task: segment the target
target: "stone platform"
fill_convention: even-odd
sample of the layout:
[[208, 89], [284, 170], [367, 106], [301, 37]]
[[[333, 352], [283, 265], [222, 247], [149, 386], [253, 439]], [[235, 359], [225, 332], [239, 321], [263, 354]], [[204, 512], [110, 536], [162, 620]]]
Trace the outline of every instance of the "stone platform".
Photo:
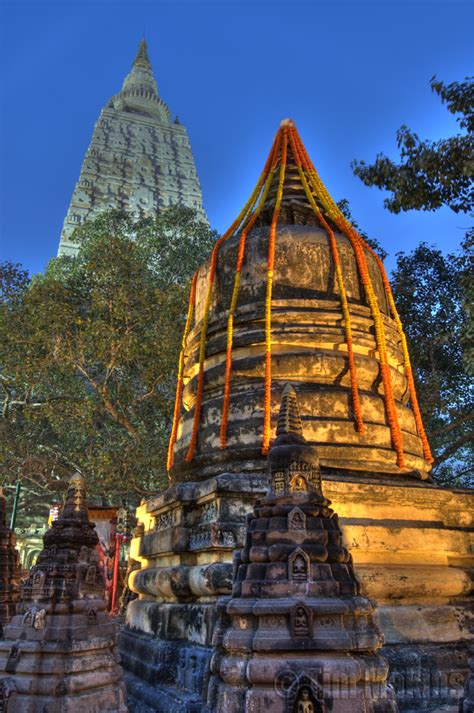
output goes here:
[[[385, 644], [382, 652], [390, 663], [390, 679], [396, 690], [399, 709], [407, 713], [424, 710], [456, 711], [468, 670], [469, 643], [472, 639], [472, 573], [474, 549], [472, 491], [449, 490], [401, 477], [378, 476], [339, 472], [322, 474], [324, 492], [339, 515], [345, 543], [352, 556], [363, 594], [377, 600]], [[233, 551], [243, 545], [246, 515], [269, 487], [266, 475], [223, 473], [204, 481], [178, 484], [138, 508], [138, 524], [130, 555], [141, 562], [143, 568], [131, 574], [130, 585], [140, 596], [128, 606], [126, 627], [121, 638], [122, 662], [126, 672], [129, 708], [138, 712], [195, 713], [205, 710], [211, 658], [222, 618], [222, 596], [231, 593]]]

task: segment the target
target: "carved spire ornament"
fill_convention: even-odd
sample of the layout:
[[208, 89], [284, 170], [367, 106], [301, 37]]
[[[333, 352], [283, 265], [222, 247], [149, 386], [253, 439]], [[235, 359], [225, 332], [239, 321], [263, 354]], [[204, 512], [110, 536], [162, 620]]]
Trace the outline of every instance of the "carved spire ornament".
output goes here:
[[0, 700], [4, 699], [4, 710], [10, 713], [53, 713], [61, 711], [105, 711], [117, 713], [126, 713], [125, 692], [116, 644], [115, 624], [108, 618], [104, 596], [104, 587], [97, 549], [98, 538], [94, 525], [89, 520], [86, 502], [86, 488], [83, 476], [74, 475], [70, 480], [62, 513], [43, 537], [44, 547], [23, 585], [18, 612], [5, 629], [5, 637], [0, 642], [0, 676]]
[[269, 451], [270, 489], [268, 495], [257, 503], [247, 522], [246, 545], [235, 557], [233, 593], [225, 608], [231, 624], [222, 634], [222, 649], [214, 658], [213, 671], [216, 675], [210, 687], [209, 710], [242, 713], [267, 709], [279, 713], [345, 712], [349, 709], [355, 713], [392, 713], [397, 711], [393, 690], [387, 683], [388, 664], [379, 652], [384, 640], [374, 620], [375, 603], [361, 595], [350, 554], [344, 545], [337, 516], [322, 493], [316, 449], [306, 443], [302, 433], [296, 394], [291, 386], [284, 389], [278, 422], [279, 435]]

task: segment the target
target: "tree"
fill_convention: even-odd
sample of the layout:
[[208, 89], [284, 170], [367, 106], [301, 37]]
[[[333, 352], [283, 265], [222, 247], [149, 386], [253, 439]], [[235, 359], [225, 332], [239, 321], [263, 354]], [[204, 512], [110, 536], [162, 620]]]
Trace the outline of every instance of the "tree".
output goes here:
[[[5, 291], [15, 295], [2, 301], [0, 316], [0, 371], [3, 388], [2, 447], [0, 473], [3, 482], [11, 483], [18, 477], [26, 481], [31, 492], [44, 500], [44, 493], [52, 494], [65, 474], [76, 468], [87, 476], [90, 493], [117, 501], [150, 494], [162, 488], [166, 478], [164, 466], [175, 385], [175, 376], [190, 276], [211, 250], [216, 235], [188, 209], [172, 207], [155, 218], [137, 221], [114, 210], [84, 224], [75, 234], [80, 246], [77, 258], [61, 257], [51, 260], [44, 274], [35, 276], [30, 285], [21, 283], [19, 270], [15, 287]], [[4, 284], [13, 284], [12, 268], [4, 267]]]
[[[466, 235], [459, 254], [444, 255], [435, 248], [422, 243], [409, 254], [399, 253], [392, 281], [395, 300], [405, 327], [426, 427], [437, 460], [433, 469], [434, 478], [443, 483], [472, 484], [474, 424], [474, 408], [471, 378], [474, 373], [474, 314], [473, 241], [474, 233], [471, 228]], [[447, 85], [433, 77], [430, 86], [452, 114], [456, 115], [462, 133], [437, 141], [423, 141], [404, 125], [396, 133], [401, 160], [397, 163], [380, 153], [371, 166], [360, 160], [352, 163], [353, 172], [366, 184], [390, 191], [384, 205], [393, 213], [414, 209], [432, 211], [446, 205], [456, 212], [472, 213], [474, 205], [473, 175], [474, 171], [474, 82], [472, 78]]]
[[466, 369], [463, 336], [468, 316], [463, 309], [463, 283], [466, 277], [466, 266], [472, 259], [472, 244], [464, 243], [461, 255], [451, 254], [446, 255], [423, 242], [409, 255], [399, 252], [396, 268], [392, 276], [392, 284], [397, 305], [406, 333], [411, 357], [415, 370], [417, 388], [428, 436], [436, 458], [433, 474], [438, 483], [471, 485], [474, 469], [474, 390], [472, 380]]
[[474, 203], [473, 177], [474, 173], [474, 83], [473, 78], [468, 78], [462, 83], [455, 82], [447, 85], [433, 77], [430, 82], [432, 90], [436, 92], [451, 113], [456, 115], [460, 128], [466, 132], [449, 138], [436, 141], [422, 140], [404, 124], [397, 132], [397, 142], [400, 153], [400, 163], [396, 163], [380, 153], [372, 165], [356, 160], [352, 163], [353, 172], [368, 186], [374, 186], [388, 191], [392, 194], [385, 199], [385, 205], [392, 213], [413, 209], [434, 211], [444, 205], [456, 212], [472, 212]]

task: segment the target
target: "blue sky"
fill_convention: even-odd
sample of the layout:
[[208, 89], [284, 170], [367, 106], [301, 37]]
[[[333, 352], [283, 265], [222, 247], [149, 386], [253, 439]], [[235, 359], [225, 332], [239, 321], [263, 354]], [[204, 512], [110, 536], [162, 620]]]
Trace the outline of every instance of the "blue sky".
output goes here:
[[1, 111], [0, 258], [22, 262], [31, 272], [39, 272], [56, 252], [62, 224], [95, 121], [109, 97], [118, 91], [135, 55], [140, 37], [145, 34], [160, 94], [188, 129], [204, 196], [204, 204], [213, 227], [223, 232], [239, 211], [255, 183], [281, 118], [292, 117], [316, 166], [334, 198], [348, 197], [355, 218], [368, 234], [378, 238], [390, 254], [388, 266], [392, 268], [396, 251], [412, 249], [423, 239], [447, 251], [457, 248], [470, 219], [445, 209], [435, 212], [392, 215], [383, 208], [383, 193], [366, 187], [353, 175], [349, 164], [354, 157], [371, 161], [379, 151], [396, 158], [395, 132], [404, 122], [424, 138], [437, 139], [457, 131], [456, 122], [428, 87], [433, 74], [450, 83], [472, 74], [474, 3], [461, 0], [397, 0], [302, 2], [298, 0], [177, 0], [170, 2], [131, 0], [2, 0], [0, 12], [2, 77]]

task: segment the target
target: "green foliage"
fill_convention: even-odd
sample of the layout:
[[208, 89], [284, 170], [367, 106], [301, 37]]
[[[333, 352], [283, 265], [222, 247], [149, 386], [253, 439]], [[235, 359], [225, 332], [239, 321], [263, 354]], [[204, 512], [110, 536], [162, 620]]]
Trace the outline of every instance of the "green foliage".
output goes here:
[[418, 395], [429, 439], [436, 459], [432, 474], [437, 482], [449, 485], [473, 485], [472, 476], [474, 469], [474, 392], [472, 379], [469, 375], [468, 342], [466, 335], [470, 334], [470, 347], [472, 360], [472, 316], [463, 307], [463, 294], [468, 280], [472, 294], [472, 241], [465, 240], [460, 254], [443, 255], [441, 251], [422, 243], [409, 254], [399, 253], [396, 268], [391, 279], [395, 300], [406, 332], [410, 354], [416, 377]]
[[84, 224], [74, 235], [81, 245], [77, 258], [61, 257], [51, 260], [44, 274], [35, 276], [29, 286], [8, 264], [2, 271], [5, 296], [0, 306], [0, 371], [3, 388], [3, 406], [0, 480], [11, 484], [18, 476], [26, 481], [27, 487], [40, 498], [54, 491], [64, 476], [76, 468], [86, 476], [91, 493], [117, 502], [158, 491], [165, 482], [164, 464], [174, 395], [176, 370], [190, 279], [195, 269], [210, 252], [216, 236], [190, 209], [171, 208], [154, 219], [137, 221], [114, 210]]
[[460, 128], [466, 132], [449, 138], [433, 141], [422, 140], [406, 126], [402, 126], [397, 133], [397, 142], [400, 153], [400, 162], [396, 163], [380, 153], [373, 164], [368, 165], [363, 161], [353, 161], [352, 167], [355, 174], [368, 186], [374, 186], [389, 191], [391, 195], [385, 199], [385, 205], [393, 214], [412, 209], [435, 210], [446, 204], [455, 212], [472, 212], [474, 204], [473, 176], [474, 171], [474, 78], [468, 78], [462, 83], [455, 82], [447, 85], [433, 77], [431, 81], [432, 90], [436, 92], [451, 113], [457, 115]]

